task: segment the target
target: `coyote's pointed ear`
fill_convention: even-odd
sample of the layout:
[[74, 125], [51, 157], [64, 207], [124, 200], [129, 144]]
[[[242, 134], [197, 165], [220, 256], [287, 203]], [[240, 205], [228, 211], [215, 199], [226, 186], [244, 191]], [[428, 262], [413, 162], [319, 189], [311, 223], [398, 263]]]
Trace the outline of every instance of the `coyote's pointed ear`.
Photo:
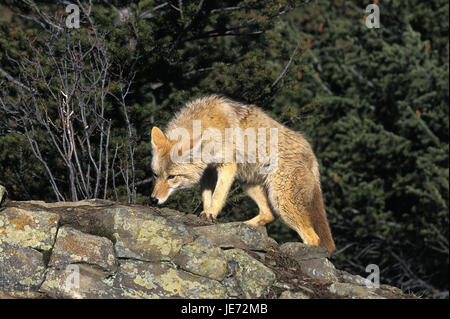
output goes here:
[[151, 140], [153, 148], [156, 149], [160, 148], [167, 142], [167, 138], [161, 130], [157, 127], [153, 127], [152, 129], [151, 136]]

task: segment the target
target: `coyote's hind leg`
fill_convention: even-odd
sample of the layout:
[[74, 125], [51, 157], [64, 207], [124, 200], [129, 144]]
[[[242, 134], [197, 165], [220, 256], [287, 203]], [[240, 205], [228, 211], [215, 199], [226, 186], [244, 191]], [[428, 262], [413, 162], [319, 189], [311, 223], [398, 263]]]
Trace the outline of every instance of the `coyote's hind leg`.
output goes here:
[[259, 214], [255, 217], [243, 223], [252, 226], [262, 226], [273, 221], [275, 217], [272, 212], [268, 202], [267, 195], [264, 189], [261, 185], [244, 185], [244, 189], [249, 196], [255, 201], [259, 209]]
[[283, 176], [278, 176], [278, 179], [272, 183], [272, 187], [268, 189], [270, 202], [283, 221], [291, 228], [299, 234], [304, 243], [314, 245], [320, 245], [320, 239], [315, 230], [315, 221], [317, 212], [310, 209], [310, 204], [313, 198], [314, 188], [314, 177], [303, 170], [298, 169], [290, 172]]

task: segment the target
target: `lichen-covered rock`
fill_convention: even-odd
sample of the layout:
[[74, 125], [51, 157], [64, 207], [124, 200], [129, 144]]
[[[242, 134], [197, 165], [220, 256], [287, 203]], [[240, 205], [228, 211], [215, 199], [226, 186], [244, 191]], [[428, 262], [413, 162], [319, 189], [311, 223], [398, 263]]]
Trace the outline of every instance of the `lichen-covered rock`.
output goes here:
[[380, 287], [375, 289], [375, 293], [385, 298], [393, 299], [406, 298], [411, 299], [409, 298], [414, 298], [414, 295], [410, 294], [411, 295], [405, 295], [402, 290], [396, 287], [391, 286], [387, 285], [380, 285]]
[[339, 282], [347, 283], [351, 284], [360, 285], [366, 285], [372, 283], [366, 278], [362, 277], [358, 275], [353, 275], [345, 271], [339, 270], [337, 273], [339, 277]]
[[302, 272], [306, 274], [312, 278], [317, 279], [323, 281], [333, 282], [337, 282], [338, 278], [336, 269], [332, 263], [326, 258], [319, 258], [317, 259], [312, 259], [299, 261], [301, 268]]
[[304, 293], [299, 291], [297, 292], [287, 290], [283, 292], [282, 292], [278, 299], [311, 299]]
[[198, 235], [205, 239], [209, 240], [216, 245], [223, 248], [236, 248], [265, 251], [266, 250], [273, 245], [273, 242], [268, 240], [266, 228], [261, 226], [257, 227], [249, 226], [241, 222], [233, 222], [229, 223], [217, 224], [206, 226], [195, 227], [194, 230]]
[[356, 299], [385, 299], [385, 298], [375, 293], [375, 289], [364, 286], [347, 283], [334, 283], [329, 287], [329, 291], [339, 296], [342, 296], [347, 298]]
[[119, 288], [124, 291], [125, 295], [132, 298], [191, 298], [195, 299], [200, 298], [226, 298], [226, 290], [218, 281], [203, 277], [193, 275], [163, 263], [152, 263], [136, 261], [126, 261], [121, 263], [119, 272], [114, 281], [114, 287]]
[[15, 243], [23, 247], [29, 247], [42, 250], [49, 250], [53, 245], [57, 229], [59, 217], [58, 215], [44, 211], [31, 211], [13, 207], [9, 207], [0, 212], [0, 243]]
[[53, 202], [48, 202], [37, 200], [24, 201], [23, 204], [34, 206], [39, 206], [42, 208], [47, 208], [51, 209], [56, 208], [75, 208], [84, 206], [91, 207], [102, 206], [102, 207], [115, 205], [115, 203], [107, 200], [97, 199], [85, 199], [87, 200], [82, 200], [74, 202], [67, 201]]
[[122, 291], [111, 286], [111, 283], [104, 271], [93, 266], [85, 264], [71, 264], [62, 269], [58, 269], [51, 267], [48, 270], [45, 280], [39, 290], [41, 292], [45, 293], [48, 297], [55, 298], [93, 299], [127, 298], [127, 296], [122, 293]]
[[7, 193], [6, 188], [4, 186], [0, 185], [0, 205], [1, 205], [5, 198]]
[[121, 208], [115, 210], [114, 217], [114, 235], [116, 239], [115, 249], [118, 257], [123, 257], [149, 261], [169, 260], [176, 255], [183, 245], [194, 240], [194, 234], [186, 226], [174, 224], [163, 217], [150, 214], [146, 214], [140, 211]]
[[237, 282], [244, 295], [243, 298], [260, 298], [264, 296], [270, 286], [274, 283], [276, 276], [274, 272], [263, 264], [249, 255], [244, 251], [240, 249], [232, 249], [224, 251], [224, 255], [226, 256], [228, 263], [232, 269]]
[[48, 203], [41, 201], [32, 201], [16, 202], [12, 201], [8, 202], [8, 205], [13, 206], [17, 206], [30, 211], [46, 211], [55, 214], [59, 216], [59, 224], [76, 229], [85, 233], [107, 237], [112, 240], [115, 240], [113, 235], [114, 215], [114, 209], [109, 209], [113, 207], [116, 208], [122, 207], [122, 205], [110, 201], [95, 199], [91, 199], [75, 202], [64, 202]]
[[177, 211], [166, 207], [156, 209], [156, 214], [165, 218], [171, 222], [178, 224], [182, 224], [193, 227], [198, 226], [212, 225], [212, 222], [205, 219], [201, 218], [194, 214], [188, 214]]
[[175, 263], [183, 269], [188, 271], [194, 274], [206, 277], [220, 281], [224, 279], [227, 273], [228, 267], [227, 263], [220, 248], [212, 246], [206, 240], [197, 240], [183, 246], [176, 256], [175, 254], [173, 261]]
[[22, 247], [15, 243], [2, 242], [0, 245], [0, 291], [21, 291], [35, 289], [42, 283], [44, 277], [45, 269], [43, 254], [29, 247]]
[[0, 209], [0, 298], [266, 298], [318, 298], [415, 298], [393, 287], [382, 285], [377, 288], [364, 285], [368, 280], [336, 269], [327, 258], [328, 252], [322, 248], [298, 243], [287, 243], [280, 246], [268, 236], [265, 228], [248, 226], [240, 222], [220, 224], [213, 224], [194, 215], [181, 213], [167, 208], [122, 204], [101, 200], [86, 200], [81, 202], [48, 203], [37, 201], [17, 202], [8, 200]]
[[68, 265], [74, 263], [85, 263], [98, 265], [100, 267], [109, 272], [114, 272], [117, 267], [114, 250], [112, 243], [109, 239], [102, 237], [86, 234], [77, 230], [67, 227], [61, 227], [58, 232], [57, 239], [53, 249], [49, 265], [59, 269], [64, 268]]
[[37, 291], [8, 291], [1, 291], [0, 289], [0, 299], [41, 299], [46, 297], [45, 294]]
[[287, 242], [280, 245], [279, 249], [286, 254], [298, 261], [314, 259], [321, 258], [326, 258], [331, 257], [329, 253], [325, 248], [317, 246], [302, 243], [298, 242]]
[[221, 282], [222, 286], [224, 286], [226, 290], [226, 293], [229, 298], [243, 298], [244, 294], [242, 290], [236, 277], [237, 276], [231, 276], [224, 278]]

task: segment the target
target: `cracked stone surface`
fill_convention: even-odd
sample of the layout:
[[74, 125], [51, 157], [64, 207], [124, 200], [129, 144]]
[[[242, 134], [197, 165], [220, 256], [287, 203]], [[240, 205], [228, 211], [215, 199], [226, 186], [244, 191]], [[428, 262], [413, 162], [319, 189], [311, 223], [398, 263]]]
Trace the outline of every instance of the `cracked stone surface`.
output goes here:
[[230, 264], [236, 277], [236, 280], [240, 288], [243, 292], [245, 298], [260, 298], [265, 296], [270, 285], [274, 283], [276, 278], [276, 274], [266, 266], [252, 257], [244, 251], [240, 249], [233, 249], [224, 251], [226, 257]]
[[52, 298], [94, 299], [103, 299], [126, 298], [127, 297], [122, 290], [112, 287], [108, 282], [108, 274], [94, 266], [86, 264], [69, 264], [63, 269], [59, 269], [52, 267], [49, 268], [44, 282], [38, 290], [43, 293]]
[[321, 298], [413, 298], [397, 288], [383, 285], [377, 288], [367, 287], [365, 278], [336, 269], [322, 248], [300, 243], [286, 243], [279, 245], [268, 235], [265, 227], [251, 227], [239, 222], [214, 224], [192, 215], [169, 209], [135, 205], [125, 205], [104, 200], [93, 199], [76, 202], [50, 203], [39, 201], [14, 202], [6, 200], [0, 208], [0, 298], [246, 298], [271, 298], [294, 299]]
[[114, 281], [114, 287], [122, 289], [125, 295], [132, 298], [226, 298], [225, 288], [217, 281], [204, 277], [191, 274], [164, 263], [151, 263], [139, 261], [126, 261], [120, 264], [120, 272]]
[[297, 242], [289, 242], [282, 244], [279, 248], [280, 250], [298, 261], [308, 260], [312, 259], [323, 258], [328, 258], [330, 254], [325, 248], [305, 244]]
[[120, 208], [116, 210], [114, 214], [114, 235], [117, 241], [115, 245], [118, 258], [121, 257], [131, 258], [148, 261], [168, 260], [177, 254], [183, 245], [194, 240], [194, 233], [185, 226], [181, 224], [176, 224], [163, 217], [150, 214], [146, 214], [139, 211]]
[[49, 250], [53, 245], [57, 229], [59, 217], [58, 215], [42, 210], [37, 211], [24, 209], [16, 207], [9, 207], [0, 212], [0, 243], [14, 243], [22, 247], [28, 247], [43, 250]]
[[37, 289], [44, 279], [45, 267], [42, 253], [30, 247], [23, 247], [15, 243], [10, 243], [4, 242], [0, 244], [0, 291], [22, 291]]
[[230, 222], [232, 223], [217, 224], [199, 227], [195, 227], [194, 230], [197, 234], [210, 241], [216, 245], [223, 248], [236, 248], [266, 251], [274, 243], [268, 239], [267, 232], [265, 227], [255, 227], [249, 226], [240, 222]]
[[49, 263], [49, 266], [60, 269], [64, 268], [68, 265], [74, 263], [85, 263], [94, 264], [109, 272], [115, 272], [117, 269], [117, 262], [114, 251], [113, 243], [106, 238], [88, 234], [86, 234], [70, 227], [61, 227], [58, 231], [57, 239], [53, 249]]

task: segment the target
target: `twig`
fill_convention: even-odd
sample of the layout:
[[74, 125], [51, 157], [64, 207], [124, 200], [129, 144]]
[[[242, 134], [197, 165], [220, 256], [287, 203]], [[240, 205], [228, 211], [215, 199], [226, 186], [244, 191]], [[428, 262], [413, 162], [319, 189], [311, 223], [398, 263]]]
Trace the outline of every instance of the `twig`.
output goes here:
[[298, 50], [300, 43], [298, 43], [295, 48], [292, 54], [291, 54], [290, 58], [288, 62], [280, 74], [275, 81], [271, 84], [270, 89], [273, 89], [283, 77], [284, 77], [288, 70]]
[[34, 92], [33, 89], [27, 86], [15, 79], [8, 73], [0, 67], [0, 73], [10, 81], [24, 89], [30, 92]]

